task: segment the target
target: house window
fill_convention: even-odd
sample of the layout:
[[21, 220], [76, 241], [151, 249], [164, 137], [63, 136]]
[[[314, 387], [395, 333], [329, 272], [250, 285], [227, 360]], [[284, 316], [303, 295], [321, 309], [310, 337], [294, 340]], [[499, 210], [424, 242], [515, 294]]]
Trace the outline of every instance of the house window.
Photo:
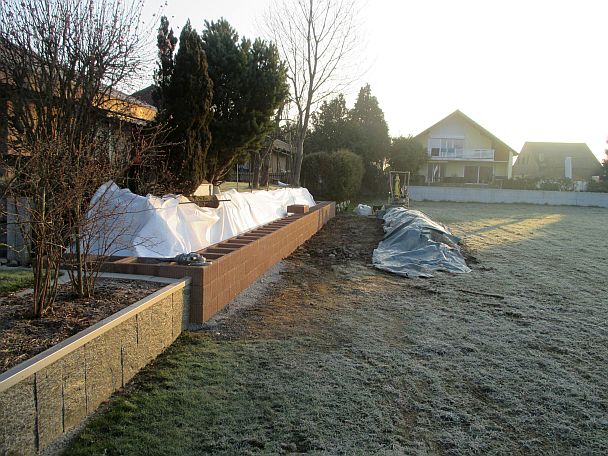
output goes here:
[[489, 183], [492, 181], [494, 174], [492, 166], [464, 166], [464, 177], [465, 183]]
[[462, 157], [464, 148], [464, 139], [460, 138], [430, 138], [428, 148], [430, 156], [435, 157], [457, 158]]
[[430, 138], [429, 141], [428, 150], [431, 157], [437, 157], [440, 155], [441, 141], [439, 138]]
[[458, 155], [462, 155], [463, 150], [464, 146], [464, 139], [448, 138], [441, 138], [441, 155], [449, 157], [454, 157]]
[[489, 183], [492, 181], [494, 172], [493, 171], [493, 167], [491, 166], [479, 166], [479, 183]]

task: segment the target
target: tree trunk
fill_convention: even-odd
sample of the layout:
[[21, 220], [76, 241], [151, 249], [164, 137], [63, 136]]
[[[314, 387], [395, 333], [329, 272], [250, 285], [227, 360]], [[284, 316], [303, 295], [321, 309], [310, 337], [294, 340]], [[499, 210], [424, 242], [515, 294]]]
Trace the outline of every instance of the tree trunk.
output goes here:
[[259, 151], [253, 151], [249, 153], [251, 158], [250, 160], [251, 166], [250, 165], [251, 181], [251, 189], [258, 189], [259, 186], [261, 163]]
[[261, 170], [260, 183], [261, 186], [267, 188], [269, 185], [269, 180], [270, 160], [271, 154], [267, 153], [264, 158]]
[[303, 136], [297, 139], [296, 146], [296, 152], [294, 164], [294, 168], [292, 172], [292, 180], [291, 184], [295, 187], [300, 187], [300, 179], [301, 169], [303, 157], [303, 148], [304, 138]]

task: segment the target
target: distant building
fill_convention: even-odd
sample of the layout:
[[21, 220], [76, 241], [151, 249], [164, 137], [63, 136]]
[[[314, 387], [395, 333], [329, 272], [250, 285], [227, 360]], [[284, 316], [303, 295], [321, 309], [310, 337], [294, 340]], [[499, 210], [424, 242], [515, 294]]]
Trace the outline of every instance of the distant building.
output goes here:
[[415, 137], [428, 152], [429, 160], [425, 168], [420, 170], [419, 174], [423, 175], [427, 183], [438, 182], [455, 182], [477, 184], [486, 184], [498, 179], [506, 179], [511, 178], [513, 156], [517, 155], [516, 151], [457, 109], [452, 113]]
[[601, 175], [601, 164], [585, 143], [526, 142], [517, 160], [513, 166], [513, 176], [524, 178], [540, 178], [551, 179], [570, 178], [574, 180], [586, 180], [593, 176]]
[[287, 179], [289, 173], [291, 172], [294, 158], [294, 151], [292, 146], [284, 141], [277, 139], [273, 141], [269, 167], [269, 172], [272, 174], [277, 174], [276, 180], [283, 180]]

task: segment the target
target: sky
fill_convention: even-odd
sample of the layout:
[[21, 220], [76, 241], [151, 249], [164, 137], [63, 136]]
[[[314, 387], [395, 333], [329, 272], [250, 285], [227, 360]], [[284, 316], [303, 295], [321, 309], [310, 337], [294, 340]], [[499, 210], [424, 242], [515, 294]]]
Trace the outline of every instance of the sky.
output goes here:
[[[363, 0], [361, 11], [362, 63], [359, 67], [365, 69], [348, 90], [347, 99], [351, 107], [360, 87], [368, 82], [385, 115], [391, 136], [416, 135], [458, 108], [518, 152], [526, 141], [569, 142], [585, 142], [600, 160], [606, 157], [604, 151], [608, 134], [608, 2], [604, 0]], [[270, 0], [167, 0], [148, 0], [142, 14], [145, 21], [156, 22], [160, 7], [177, 32], [189, 17], [193, 27], [201, 31], [205, 21], [226, 18], [241, 35], [250, 38], [261, 36], [262, 13], [267, 9]]]

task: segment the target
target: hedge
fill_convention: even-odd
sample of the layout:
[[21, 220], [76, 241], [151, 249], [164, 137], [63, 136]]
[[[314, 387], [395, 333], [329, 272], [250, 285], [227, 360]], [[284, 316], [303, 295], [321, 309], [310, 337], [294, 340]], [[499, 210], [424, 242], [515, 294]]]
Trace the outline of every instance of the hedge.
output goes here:
[[348, 150], [339, 150], [331, 153], [319, 152], [306, 155], [303, 159], [301, 177], [302, 182], [316, 199], [326, 199], [340, 202], [352, 199], [360, 192], [364, 169], [362, 159], [356, 154]]

